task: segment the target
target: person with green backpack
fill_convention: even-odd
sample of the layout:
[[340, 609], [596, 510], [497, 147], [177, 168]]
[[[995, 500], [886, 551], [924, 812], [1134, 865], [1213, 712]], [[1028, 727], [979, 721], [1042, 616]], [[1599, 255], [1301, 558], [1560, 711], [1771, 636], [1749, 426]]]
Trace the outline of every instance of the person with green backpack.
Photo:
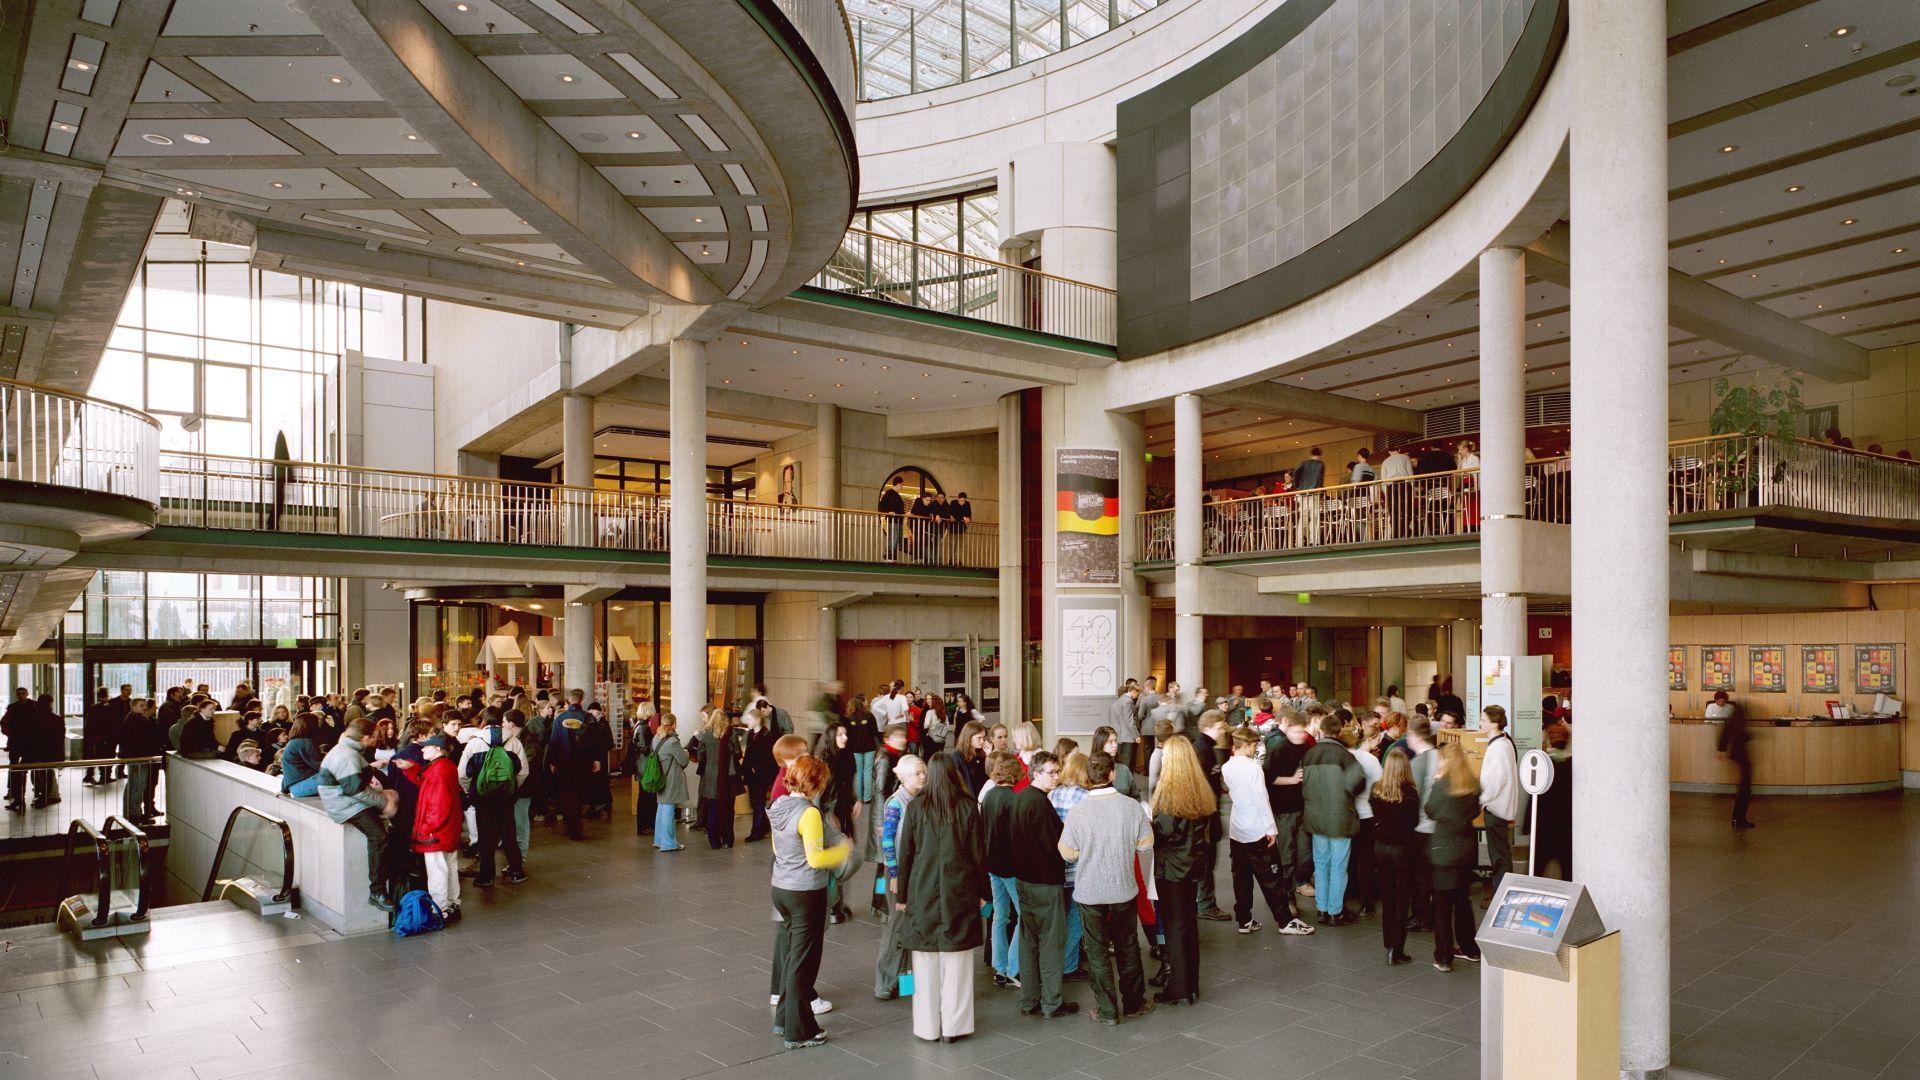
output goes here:
[[516, 711], [504, 717], [498, 708], [488, 707], [481, 714], [483, 735], [467, 741], [459, 770], [460, 783], [475, 808], [478, 835], [479, 863], [474, 885], [489, 888], [495, 883], [495, 850], [504, 847], [507, 866], [503, 879], [508, 885], [526, 882], [522, 852], [517, 837], [514, 815], [515, 802], [529, 774], [526, 750], [518, 738], [503, 733], [503, 721], [518, 729], [524, 725], [524, 718]]

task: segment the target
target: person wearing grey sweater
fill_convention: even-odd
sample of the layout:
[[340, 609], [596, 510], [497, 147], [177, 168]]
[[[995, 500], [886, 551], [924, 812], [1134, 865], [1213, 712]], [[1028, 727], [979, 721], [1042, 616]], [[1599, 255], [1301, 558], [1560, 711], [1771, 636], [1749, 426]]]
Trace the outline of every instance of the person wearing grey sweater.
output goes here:
[[318, 794], [327, 813], [335, 822], [352, 827], [364, 835], [367, 848], [369, 887], [369, 903], [385, 911], [394, 911], [393, 901], [387, 894], [382, 877], [387, 838], [386, 819], [392, 816], [398, 804], [398, 793], [370, 783], [368, 767], [361, 748], [370, 726], [361, 718], [349, 724], [343, 737], [323, 759], [319, 771]]
[[[1068, 812], [1058, 846], [1064, 860], [1078, 867], [1073, 900], [1079, 906], [1084, 936], [1084, 957], [1096, 1000], [1094, 1019], [1105, 1025], [1150, 1013], [1155, 1005], [1146, 998], [1139, 942], [1134, 863], [1140, 852], [1152, 852], [1154, 838], [1150, 822], [1139, 803], [1115, 791], [1111, 783], [1116, 762], [1106, 753], [1096, 753], [1086, 762], [1090, 793]], [[1110, 944], [1115, 952], [1111, 963], [1106, 952]]]

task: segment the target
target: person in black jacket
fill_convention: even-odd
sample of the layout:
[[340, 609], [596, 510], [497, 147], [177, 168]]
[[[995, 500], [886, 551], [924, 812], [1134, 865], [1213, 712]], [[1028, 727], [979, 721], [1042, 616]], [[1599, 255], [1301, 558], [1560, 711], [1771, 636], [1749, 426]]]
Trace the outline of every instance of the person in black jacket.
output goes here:
[[988, 955], [995, 986], [1020, 988], [1021, 954], [1015, 932], [1015, 922], [1021, 915], [1017, 881], [1013, 864], [1014, 788], [1020, 779], [1021, 761], [1009, 751], [995, 751], [988, 755], [988, 776], [993, 785], [980, 799], [992, 896], [991, 939]]
[[1477, 846], [1473, 821], [1479, 812], [1477, 780], [1472, 773], [1459, 740], [1450, 738], [1439, 747], [1439, 760], [1426, 803], [1427, 816], [1435, 823], [1430, 843], [1433, 898], [1434, 967], [1449, 973], [1456, 958], [1479, 963], [1475, 920], [1469, 896], [1477, 861]]
[[[83, 756], [89, 759], [99, 759], [113, 756], [119, 729], [128, 711], [131, 698], [131, 684], [122, 684], [120, 699], [110, 699], [106, 687], [97, 688], [95, 701], [87, 707], [83, 715]], [[109, 766], [97, 769], [87, 768], [83, 776], [83, 784], [88, 786], [111, 781], [113, 768]]]
[[218, 704], [210, 698], [201, 701], [195, 710], [187, 715], [182, 725], [179, 743], [176, 748], [183, 756], [198, 757], [208, 757], [217, 756], [221, 749], [215, 734], [213, 719]]
[[[1214, 796], [1217, 807], [1221, 792], [1220, 766], [1222, 762], [1218, 748], [1228, 729], [1225, 714], [1216, 709], [1207, 709], [1201, 713], [1190, 728], [1188, 734], [1195, 751], [1196, 760]], [[1217, 809], [1210, 820], [1208, 841], [1202, 853], [1204, 864], [1198, 878], [1197, 904], [1199, 909], [1198, 918], [1209, 921], [1231, 921], [1232, 915], [1218, 906], [1214, 881], [1219, 839], [1223, 834], [1222, 822]]]
[[1414, 846], [1426, 840], [1418, 831], [1420, 801], [1406, 752], [1397, 748], [1387, 753], [1381, 777], [1368, 793], [1374, 821], [1374, 851], [1382, 897], [1382, 935], [1389, 966], [1411, 962], [1411, 957], [1404, 953], [1409, 907], [1414, 898], [1419, 862]]
[[926, 788], [906, 806], [897, 837], [896, 911], [906, 913], [899, 941], [914, 957], [914, 1034], [923, 1040], [951, 1043], [974, 1032], [973, 951], [983, 944], [981, 905], [991, 900], [982, 823], [974, 798], [964, 789], [952, 756], [940, 755], [931, 763]]
[[1210, 872], [1215, 820], [1218, 812], [1218, 801], [1191, 743], [1174, 737], [1163, 744], [1159, 780], [1149, 805], [1154, 834], [1154, 873], [1158, 898], [1157, 911], [1165, 932], [1169, 975], [1165, 988], [1155, 996], [1158, 1003], [1176, 1005], [1197, 1003], [1199, 982], [1198, 891], [1201, 876]]
[[775, 723], [772, 705], [761, 699], [742, 716], [745, 721], [742, 778], [748, 792], [752, 822], [746, 841], [752, 843], [767, 839], [771, 828], [767, 814], [768, 796], [778, 769], [771, 750], [782, 734]]
[[1079, 1011], [1078, 1003], [1062, 1001], [1062, 986], [1067, 932], [1064, 864], [1056, 847], [1063, 825], [1048, 796], [1060, 782], [1061, 763], [1051, 752], [1036, 751], [1029, 762], [1030, 785], [1013, 795], [1011, 843], [1013, 876], [1016, 882], [1020, 919], [1018, 957], [1022, 958], [1020, 1013], [1048, 1020]]
[[[162, 756], [166, 749], [165, 732], [151, 712], [150, 699], [132, 699], [128, 714], [122, 722], [117, 737], [117, 755], [129, 759]], [[157, 816], [156, 797], [160, 766], [152, 763], [137, 763], [128, 766], [128, 780], [123, 793], [123, 815], [130, 821], [137, 823], [152, 822]]]
[[896, 561], [901, 546], [904, 522], [907, 506], [902, 490], [902, 479], [895, 475], [889, 487], [882, 491], [877, 506], [878, 512], [886, 518], [886, 561]]

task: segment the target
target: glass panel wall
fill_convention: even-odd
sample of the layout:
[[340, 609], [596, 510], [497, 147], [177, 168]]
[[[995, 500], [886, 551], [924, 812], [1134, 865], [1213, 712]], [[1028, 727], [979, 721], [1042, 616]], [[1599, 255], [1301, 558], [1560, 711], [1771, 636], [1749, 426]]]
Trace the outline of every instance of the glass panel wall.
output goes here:
[[1104, 33], [1158, 6], [1163, 0], [845, 0], [856, 52], [858, 98], [877, 100], [948, 86], [1034, 61]]

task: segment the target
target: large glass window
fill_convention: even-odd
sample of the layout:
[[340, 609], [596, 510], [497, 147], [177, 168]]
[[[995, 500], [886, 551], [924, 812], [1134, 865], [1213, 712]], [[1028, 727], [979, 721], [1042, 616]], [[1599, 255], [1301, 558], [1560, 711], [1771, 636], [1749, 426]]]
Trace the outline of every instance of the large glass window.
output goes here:
[[856, 51], [858, 96], [863, 100], [877, 100], [938, 88], [997, 72], [1041, 58], [1104, 33], [1158, 6], [1163, 0], [845, 0]]
[[[818, 286], [955, 314], [980, 317], [997, 301], [1002, 272], [994, 263], [1000, 259], [997, 191], [991, 189], [901, 205], [871, 207], [857, 211], [841, 248], [813, 283]], [[974, 258], [965, 260], [955, 257], [954, 251]]]
[[66, 626], [68, 648], [90, 645], [110, 646], [196, 642], [217, 642], [246, 645], [290, 641], [329, 644], [338, 636], [338, 605], [335, 578], [114, 571], [101, 571], [89, 583]]

